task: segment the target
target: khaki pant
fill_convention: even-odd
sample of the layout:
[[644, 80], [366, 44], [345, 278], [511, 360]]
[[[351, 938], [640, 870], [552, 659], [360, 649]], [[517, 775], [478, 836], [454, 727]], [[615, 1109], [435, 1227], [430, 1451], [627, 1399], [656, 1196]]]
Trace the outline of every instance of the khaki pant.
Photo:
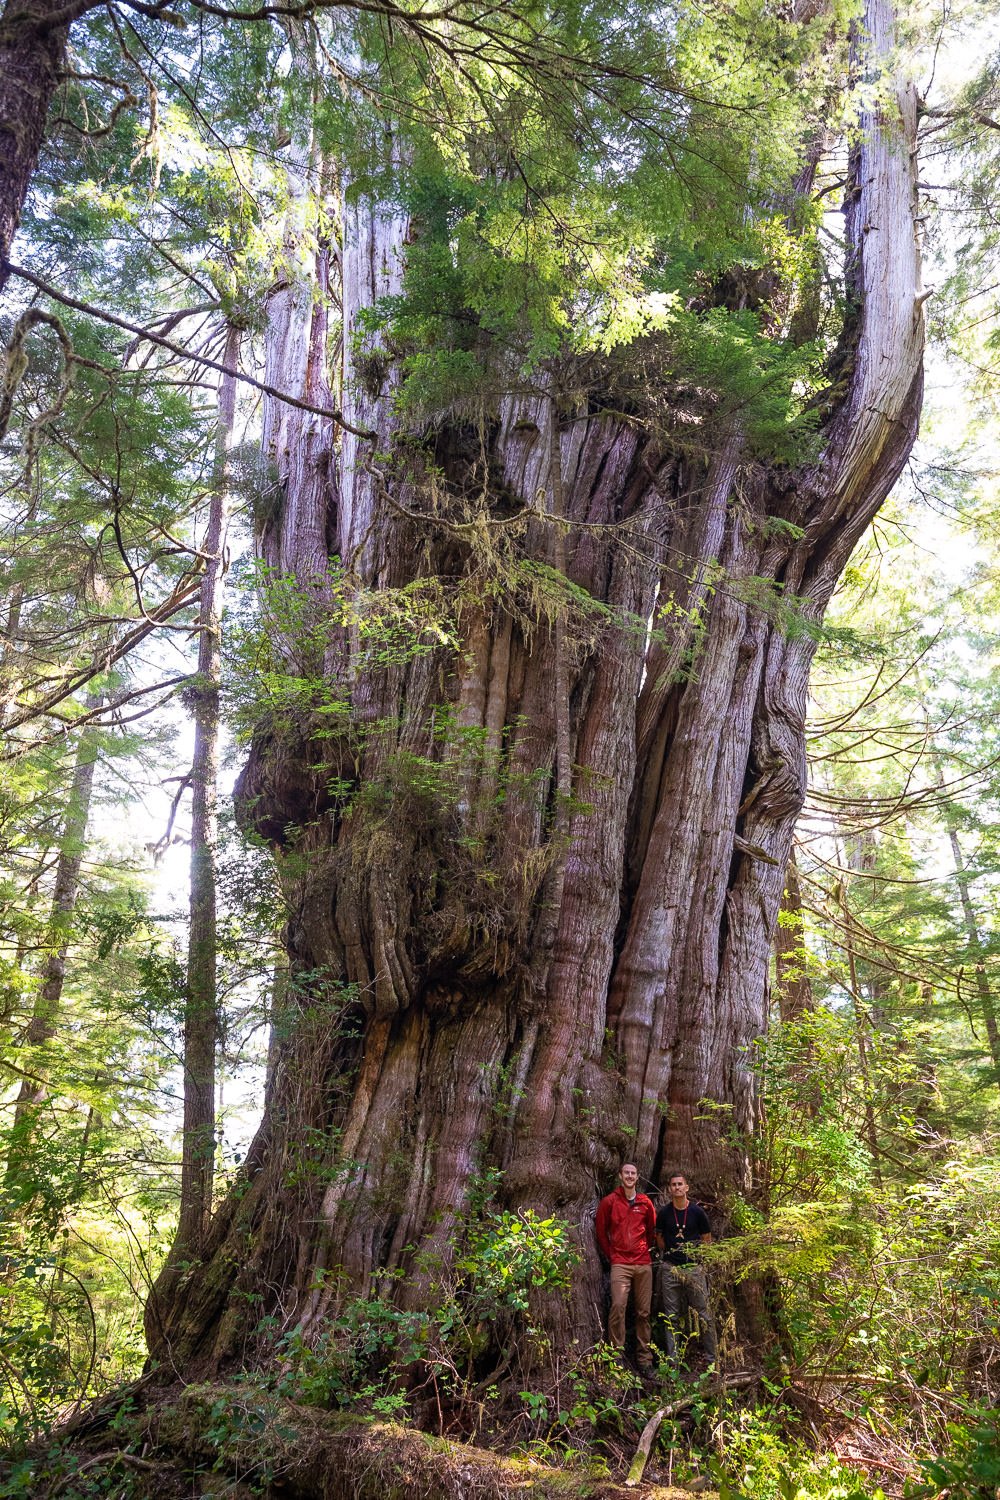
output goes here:
[[623, 1350], [625, 1341], [625, 1317], [630, 1289], [633, 1296], [637, 1346], [637, 1361], [641, 1369], [652, 1367], [652, 1352], [650, 1346], [650, 1316], [652, 1297], [652, 1268], [651, 1264], [641, 1265], [612, 1264], [610, 1271], [611, 1306], [608, 1321], [608, 1339], [617, 1350]]
[[698, 1315], [699, 1329], [703, 1349], [710, 1360], [716, 1360], [718, 1351], [716, 1331], [710, 1306], [706, 1273], [703, 1267], [697, 1264], [675, 1265], [664, 1261], [658, 1268], [658, 1295], [659, 1307], [665, 1317], [667, 1352], [671, 1359], [676, 1359], [676, 1336], [681, 1331], [683, 1312], [689, 1307], [694, 1309]]

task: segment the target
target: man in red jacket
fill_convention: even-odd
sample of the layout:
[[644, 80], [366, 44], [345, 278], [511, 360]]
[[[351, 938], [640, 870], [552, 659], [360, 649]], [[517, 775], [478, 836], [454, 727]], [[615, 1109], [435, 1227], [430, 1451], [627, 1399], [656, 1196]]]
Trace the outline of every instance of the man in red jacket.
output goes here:
[[633, 1296], [637, 1344], [637, 1362], [641, 1375], [653, 1375], [653, 1361], [650, 1343], [650, 1316], [652, 1292], [651, 1248], [655, 1242], [655, 1212], [651, 1199], [637, 1191], [638, 1170], [633, 1163], [625, 1162], [620, 1169], [620, 1186], [600, 1201], [596, 1217], [596, 1237], [601, 1254], [610, 1265], [611, 1307], [608, 1322], [608, 1339], [617, 1350], [624, 1350], [625, 1316], [630, 1290]]

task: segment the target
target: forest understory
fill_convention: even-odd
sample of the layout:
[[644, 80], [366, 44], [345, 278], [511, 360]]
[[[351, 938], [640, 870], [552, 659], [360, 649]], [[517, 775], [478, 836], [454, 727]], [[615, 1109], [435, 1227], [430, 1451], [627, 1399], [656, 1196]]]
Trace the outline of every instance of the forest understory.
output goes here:
[[[106, 1396], [31, 1446], [5, 1471], [9, 1494], [121, 1496], [144, 1500], [187, 1500], [191, 1497], [292, 1497], [297, 1500], [508, 1500], [520, 1494], [583, 1500], [677, 1500], [696, 1493], [712, 1500], [736, 1493], [726, 1442], [727, 1429], [734, 1431], [747, 1471], [791, 1492], [854, 1496], [916, 1494], [914, 1456], [872, 1423], [848, 1382], [784, 1383], [776, 1402], [773, 1383], [762, 1372], [705, 1377], [681, 1394], [641, 1391], [614, 1376], [592, 1387], [592, 1400], [604, 1404], [603, 1417], [569, 1424], [561, 1441], [547, 1442], [533, 1435], [540, 1425], [511, 1404], [448, 1400], [424, 1424], [325, 1410], [286, 1398], [253, 1379], [166, 1388], [146, 1378]], [[911, 1420], [919, 1411], [920, 1395], [909, 1404]]]

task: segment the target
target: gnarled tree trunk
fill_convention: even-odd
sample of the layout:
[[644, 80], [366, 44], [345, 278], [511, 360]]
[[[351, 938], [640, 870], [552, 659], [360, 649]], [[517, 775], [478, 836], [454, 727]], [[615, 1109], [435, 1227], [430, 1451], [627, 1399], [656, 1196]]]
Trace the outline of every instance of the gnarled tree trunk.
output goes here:
[[[418, 576], [484, 579], [462, 597], [459, 647], [378, 656], [359, 629], [332, 632], [326, 671], [350, 694], [351, 718], [337, 738], [321, 726], [263, 728], [241, 781], [243, 812], [274, 845], [288, 885], [290, 959], [309, 980], [291, 988], [262, 1123], [239, 1188], [216, 1215], [203, 1264], [188, 1276], [183, 1300], [152, 1299], [151, 1351], [187, 1371], [219, 1364], [243, 1351], [245, 1294], [291, 1323], [315, 1324], [339, 1283], [364, 1292], [382, 1267], [404, 1267], [399, 1297], [419, 1304], [479, 1172], [501, 1167], [505, 1200], [557, 1212], [579, 1223], [588, 1263], [572, 1315], [581, 1336], [599, 1333], [590, 1210], [624, 1152], [654, 1181], [681, 1164], [701, 1196], [725, 1192], [745, 1171], [736, 1138], [754, 1128], [754, 1090], [746, 1051], [764, 1027], [767, 968], [794, 822], [804, 794], [803, 719], [813, 637], [781, 630], [760, 598], [764, 578], [819, 622], [844, 562], [899, 473], [914, 436], [920, 403], [922, 334], [914, 224], [915, 94], [902, 82], [863, 120], [851, 158], [847, 213], [850, 308], [841, 346], [843, 378], [828, 402], [821, 457], [796, 470], [750, 462], [737, 423], [724, 429], [713, 461], [691, 459], [610, 410], [557, 413], [548, 393], [508, 401], [486, 439], [453, 430], [437, 438], [435, 489], [375, 455], [393, 452], [392, 377], [355, 338], [359, 311], [399, 286], [409, 226], [394, 210], [361, 200], [343, 210], [344, 413], [375, 442], [345, 432], [339, 449], [312, 450], [315, 483], [288, 493], [266, 547], [282, 568], [308, 576], [320, 536], [344, 563], [358, 600], [383, 597]], [[504, 581], [502, 550], [512, 535], [521, 555], [564, 570], [603, 610], [583, 624], [551, 603], [537, 610]], [[865, 37], [877, 59], [892, 53], [890, 4], [868, 0]], [[308, 338], [294, 339], [282, 376], [309, 390]], [[468, 476], [481, 456], [491, 478], [488, 499]], [[572, 798], [559, 783], [568, 756]]]

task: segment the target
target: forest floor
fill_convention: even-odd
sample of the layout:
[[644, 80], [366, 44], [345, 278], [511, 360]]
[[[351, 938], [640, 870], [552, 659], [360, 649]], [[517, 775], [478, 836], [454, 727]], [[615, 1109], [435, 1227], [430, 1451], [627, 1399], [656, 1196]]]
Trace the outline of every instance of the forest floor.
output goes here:
[[718, 1500], [702, 1479], [686, 1486], [666, 1483], [662, 1457], [653, 1454], [641, 1480], [624, 1478], [634, 1466], [632, 1450], [621, 1452], [621, 1478], [608, 1477], [608, 1462], [590, 1464], [583, 1450], [566, 1454], [504, 1453], [469, 1442], [435, 1436], [400, 1423], [359, 1418], [356, 1413], [326, 1412], [278, 1397], [253, 1384], [211, 1383], [151, 1391], [140, 1381], [133, 1394], [99, 1404], [17, 1460], [0, 1463], [0, 1489], [5, 1496], [19, 1494], [35, 1500], [82, 1500], [111, 1495], [117, 1500], [390, 1500], [601, 1500], [688, 1500], [696, 1490], [701, 1500]]

